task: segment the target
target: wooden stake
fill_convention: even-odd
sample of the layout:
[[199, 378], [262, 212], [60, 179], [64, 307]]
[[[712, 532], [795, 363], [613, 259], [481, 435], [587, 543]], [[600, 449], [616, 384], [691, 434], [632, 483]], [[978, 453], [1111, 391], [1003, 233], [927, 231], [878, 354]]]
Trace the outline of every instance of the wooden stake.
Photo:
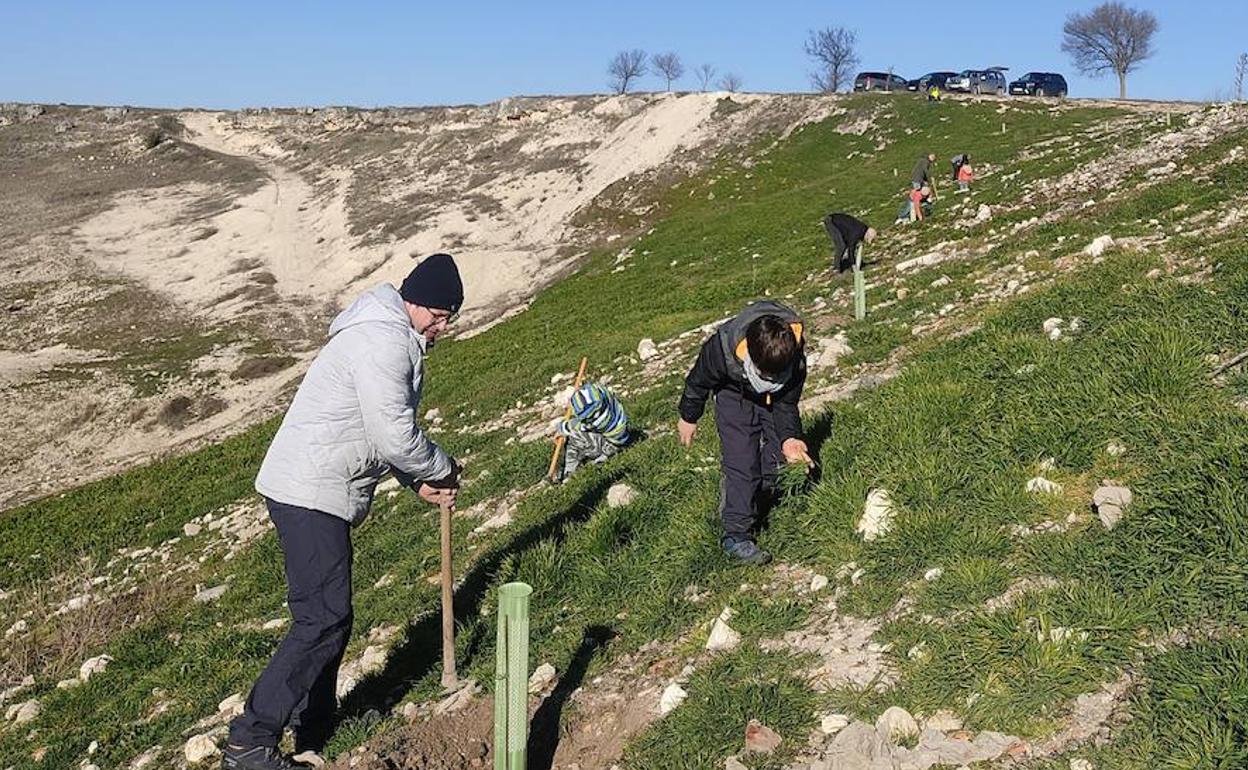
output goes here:
[[[549, 480], [554, 481], [556, 477], [558, 461], [560, 454], [566, 439], [562, 434], [556, 437], [547, 476]], [[580, 363], [579, 369], [573, 387], [573, 392], [579, 389], [583, 382], [587, 364], [587, 357], [583, 357]], [[566, 420], [570, 418], [572, 414], [572, 408], [570, 401], [566, 409], [564, 419]]]
[[444, 689], [451, 690], [457, 686], [457, 679], [454, 642], [455, 632], [453, 598], [452, 533], [452, 510], [449, 504], [444, 503], [440, 506], [441, 552], [442, 645], [442, 656], [443, 668], [441, 682]]

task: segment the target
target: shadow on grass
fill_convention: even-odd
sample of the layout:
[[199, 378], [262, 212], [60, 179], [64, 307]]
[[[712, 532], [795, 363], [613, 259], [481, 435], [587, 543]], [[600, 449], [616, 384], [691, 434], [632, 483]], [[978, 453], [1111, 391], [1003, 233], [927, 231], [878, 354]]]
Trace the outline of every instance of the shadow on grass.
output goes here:
[[[475, 560], [456, 591], [454, 602], [456, 627], [461, 627], [479, 616], [482, 603], [505, 561], [522, 554], [549, 539], [557, 545], [562, 543], [570, 528], [588, 519], [618, 475], [622, 468], [598, 479], [564, 510], [518, 533], [510, 540], [490, 550]], [[383, 671], [361, 682], [343, 702], [337, 716], [339, 723], [374, 710], [385, 713], [441, 661], [441, 613], [431, 610], [410, 627], [406, 640], [392, 651]], [[465, 652], [456, 665], [461, 673], [469, 667], [479, 652], [487, 623], [479, 626], [463, 648]]]
[[542, 702], [532, 717], [527, 748], [528, 770], [551, 770], [560, 738], [560, 723], [563, 710], [571, 696], [581, 685], [592, 660], [614, 636], [614, 631], [604, 626], [594, 625], [586, 628], [582, 639], [566, 671], [551, 694]]

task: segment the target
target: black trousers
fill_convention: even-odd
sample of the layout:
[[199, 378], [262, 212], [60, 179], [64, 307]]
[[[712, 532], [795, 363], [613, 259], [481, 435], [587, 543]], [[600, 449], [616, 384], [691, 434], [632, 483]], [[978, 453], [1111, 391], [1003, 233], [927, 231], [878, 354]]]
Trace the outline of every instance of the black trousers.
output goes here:
[[293, 620], [291, 628], [251, 690], [243, 712], [230, 725], [229, 743], [238, 746], [277, 746], [285, 727], [294, 729], [299, 748], [320, 749], [327, 738], [336, 702], [335, 689], [338, 669], [349, 639], [353, 620], [351, 583], [352, 579], [352, 547], [349, 524], [343, 519], [318, 511], [266, 500], [284, 555], [289, 607]]
[[823, 219], [824, 226], [832, 244], [832, 258], [838, 272], [843, 272], [852, 266], [854, 258], [840, 231], [832, 222], [831, 214]]
[[779, 470], [784, 460], [770, 407], [755, 403], [734, 390], [722, 390], [715, 394], [716, 423], [721, 443], [721, 489], [720, 514], [725, 536], [741, 539], [752, 539], [758, 524], [761, 510], [767, 506], [774, 491]]

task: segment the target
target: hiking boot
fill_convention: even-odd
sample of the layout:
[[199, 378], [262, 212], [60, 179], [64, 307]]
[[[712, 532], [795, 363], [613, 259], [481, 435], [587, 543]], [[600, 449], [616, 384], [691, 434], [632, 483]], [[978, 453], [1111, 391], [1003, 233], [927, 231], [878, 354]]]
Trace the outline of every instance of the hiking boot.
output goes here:
[[227, 744], [224, 750], [221, 766], [222, 770], [305, 770], [309, 765], [295, 762], [273, 747], [261, 746], [246, 748], [238, 748]]
[[772, 558], [770, 554], [756, 545], [752, 540], [729, 537], [724, 537], [720, 544], [725, 552], [739, 563], [750, 565], [763, 565], [769, 563]]

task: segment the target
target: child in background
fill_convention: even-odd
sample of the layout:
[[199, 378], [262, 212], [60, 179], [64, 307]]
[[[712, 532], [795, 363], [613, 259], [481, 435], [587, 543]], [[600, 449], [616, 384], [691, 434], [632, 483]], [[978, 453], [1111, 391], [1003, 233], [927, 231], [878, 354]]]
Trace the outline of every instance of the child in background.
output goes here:
[[930, 212], [930, 205], [931, 188], [924, 184], [922, 187], [908, 191], [907, 199], [899, 210], [895, 224], [903, 224], [915, 221], [922, 221], [926, 214]]
[[968, 159], [959, 166], [957, 172], [957, 181], [959, 186], [958, 193], [964, 193], [969, 192], [969, 186], [974, 178], [974, 174], [973, 169]]
[[571, 398], [572, 417], [560, 422], [557, 430], [566, 440], [563, 467], [557, 479], [562, 482], [583, 464], [604, 463], [629, 443], [628, 418], [618, 398], [607, 387], [594, 383], [586, 383], [574, 392]]

